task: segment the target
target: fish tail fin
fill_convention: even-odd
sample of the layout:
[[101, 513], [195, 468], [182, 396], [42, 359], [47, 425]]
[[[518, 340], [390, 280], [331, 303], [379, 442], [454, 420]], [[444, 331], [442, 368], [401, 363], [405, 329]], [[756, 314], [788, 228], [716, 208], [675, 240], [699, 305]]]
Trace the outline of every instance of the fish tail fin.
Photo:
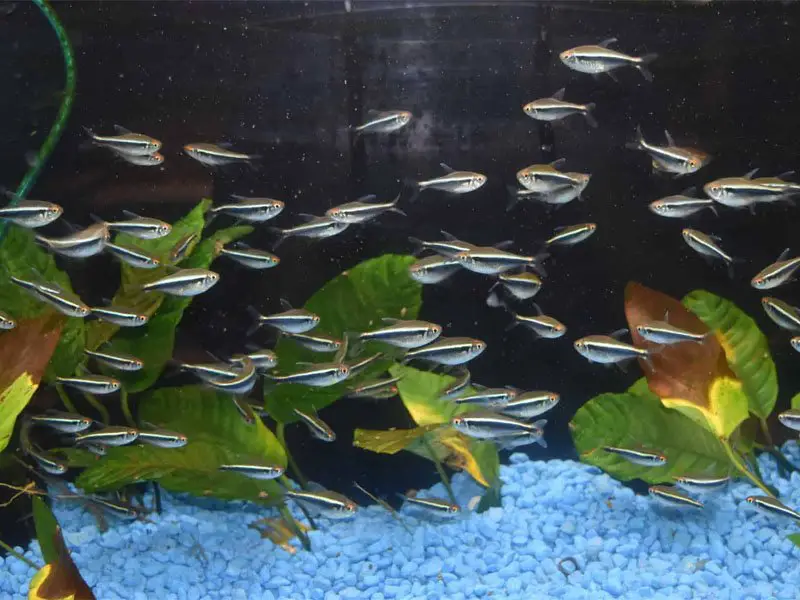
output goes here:
[[487, 306], [495, 308], [506, 308], [505, 304], [503, 300], [493, 285], [493, 289], [490, 289], [489, 293], [486, 299]]
[[273, 233], [277, 234], [278, 238], [273, 244], [271, 248], [274, 251], [287, 239], [288, 235], [285, 230], [281, 229], [277, 227], [269, 227], [268, 230]]
[[584, 117], [588, 124], [593, 128], [597, 128], [599, 125], [593, 113], [595, 108], [596, 108], [596, 104], [592, 102], [585, 105], [585, 109], [583, 112]]
[[246, 337], [251, 337], [262, 325], [262, 316], [258, 310], [253, 306], [249, 305], [246, 310], [248, 314], [253, 320], [254, 322], [249, 329], [245, 332]]
[[538, 443], [541, 447], [546, 448], [549, 446], [543, 436], [536, 439], [536, 443]]
[[404, 186], [411, 189], [412, 193], [407, 202], [411, 203], [416, 201], [422, 192], [422, 188], [419, 183], [411, 179], [405, 179], [403, 182]]
[[507, 185], [506, 187], [509, 197], [508, 203], [506, 207], [506, 211], [509, 212], [520, 202], [520, 197], [517, 192], [517, 188], [511, 185]]
[[408, 236], [408, 241], [412, 243], [415, 247], [415, 254], [419, 254], [425, 250], [424, 242], [418, 238], [412, 236]]
[[640, 57], [637, 66], [637, 68], [640, 72], [646, 81], [651, 82], [653, 81], [653, 75], [647, 66], [656, 59], [658, 58], [658, 54], [654, 53], [650, 53]]

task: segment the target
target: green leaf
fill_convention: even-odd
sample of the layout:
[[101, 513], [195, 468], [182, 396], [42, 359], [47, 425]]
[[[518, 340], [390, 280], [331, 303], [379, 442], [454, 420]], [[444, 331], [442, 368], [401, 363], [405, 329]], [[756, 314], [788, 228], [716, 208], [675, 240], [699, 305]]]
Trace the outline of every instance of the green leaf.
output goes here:
[[250, 426], [243, 420], [230, 397], [199, 386], [164, 388], [153, 393], [140, 403], [139, 416], [141, 421], [185, 434], [189, 441], [185, 447], [169, 449], [141, 445], [110, 448], [107, 455], [85, 470], [76, 480], [77, 485], [88, 492], [116, 489], [135, 482], [154, 480], [170, 491], [228, 499], [241, 499], [270, 504], [280, 501], [281, 491], [276, 482], [253, 480], [239, 474], [219, 471], [219, 465], [241, 463], [286, 466], [286, 456], [283, 448], [270, 430], [259, 420]]
[[426, 433], [440, 427], [436, 424], [410, 429], [392, 429], [387, 431], [358, 429], [354, 430], [354, 439], [353, 446], [377, 453], [390, 454], [395, 454], [403, 450]]
[[37, 539], [39, 543], [43, 557], [46, 563], [53, 564], [59, 557], [54, 541], [54, 537], [58, 527], [58, 523], [51, 510], [41, 498], [33, 496], [32, 502], [34, 521]]
[[[401, 378], [397, 384], [400, 397], [409, 413], [416, 423], [421, 426], [448, 423], [453, 416], [470, 411], [479, 410], [479, 406], [459, 405], [447, 399], [441, 397], [441, 393], [455, 381], [455, 377], [448, 375], [442, 375], [409, 367], [405, 365], [395, 364], [389, 370], [392, 376]], [[468, 387], [464, 392], [468, 393], [475, 391]]]
[[[10, 277], [14, 276], [29, 280], [53, 283], [68, 292], [73, 292], [68, 275], [57, 267], [53, 256], [37, 244], [31, 231], [18, 227], [10, 227], [0, 246], [0, 305], [5, 312], [17, 319], [27, 319], [57, 313], [54, 309], [44, 303], [37, 300], [22, 288], [12, 282]], [[44, 376], [45, 381], [51, 382], [58, 376], [68, 376], [74, 374], [78, 365], [85, 361], [82, 350], [85, 339], [85, 326], [83, 318], [66, 318], [59, 314], [57, 318], [65, 320], [61, 333], [61, 337]]]
[[[165, 365], [172, 357], [174, 346], [176, 329], [193, 298], [168, 296], [164, 299], [156, 312], [144, 326], [122, 330], [112, 340], [109, 345], [112, 350], [133, 355], [144, 361], [144, 367], [138, 371], [113, 374], [125, 384], [129, 392], [138, 392], [146, 389], [153, 385], [160, 375]], [[193, 254], [184, 261], [185, 268], [208, 268], [217, 255], [217, 245], [231, 242], [252, 232], [252, 226], [240, 226], [224, 229], [216, 232], [198, 244]]]
[[36, 390], [38, 386], [28, 373], [23, 373], [8, 387], [0, 392], [0, 452], [2, 452], [7, 446], [14, 428], [14, 425], [18, 416], [26, 406]]
[[[596, 466], [620, 480], [642, 479], [650, 483], [671, 482], [673, 476], [688, 474], [724, 475], [730, 471], [731, 465], [723, 447], [713, 434], [677, 411], [664, 407], [655, 395], [621, 394], [600, 394], [580, 408], [570, 424], [573, 441], [583, 461]], [[664, 466], [654, 468], [634, 465], [623, 458], [604, 451], [603, 446], [611, 446], [636, 449], [641, 448], [662, 452], [668, 459]]]
[[796, 409], [800, 409], [800, 393], [798, 393], [793, 396], [791, 400], [791, 408]]
[[[339, 337], [348, 332], [360, 332], [379, 327], [383, 317], [416, 319], [421, 305], [421, 285], [413, 280], [408, 273], [408, 266], [416, 260], [413, 256], [387, 254], [361, 263], [331, 280], [310, 298], [304, 307], [320, 316], [321, 322], [315, 331]], [[283, 384], [276, 386], [265, 386], [265, 407], [272, 418], [284, 423], [290, 423], [299, 419], [292, 409], [314, 412], [330, 405], [343, 395], [347, 389], [386, 370], [390, 363], [388, 359], [375, 362], [356, 377], [336, 385], [324, 388], [315, 388], [294, 384]], [[277, 345], [278, 367], [281, 373], [292, 373], [299, 362], [323, 362], [330, 359], [306, 350], [290, 339], [281, 339]], [[364, 346], [362, 356], [382, 350], [388, 358], [399, 356], [402, 352], [384, 345], [371, 343]]]
[[683, 300], [684, 305], [713, 330], [724, 351], [731, 369], [742, 382], [748, 401], [749, 411], [762, 419], [766, 419], [775, 407], [778, 395], [778, 385], [775, 365], [771, 357], [767, 340], [753, 319], [731, 302], [704, 290], [696, 290], [687, 295]]
[[794, 533], [796, 534], [791, 534], [786, 538], [788, 539], [794, 544], [799, 547], [800, 547], [800, 533]]

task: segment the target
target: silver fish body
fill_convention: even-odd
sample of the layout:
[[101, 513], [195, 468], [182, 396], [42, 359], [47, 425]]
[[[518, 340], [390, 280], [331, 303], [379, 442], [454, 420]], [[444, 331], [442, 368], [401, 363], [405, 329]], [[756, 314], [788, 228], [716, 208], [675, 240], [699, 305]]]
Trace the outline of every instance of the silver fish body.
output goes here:
[[283, 493], [288, 497], [302, 504], [316, 513], [322, 516], [333, 519], [345, 519], [355, 516], [358, 506], [351, 500], [336, 492], [330, 491], [316, 491], [310, 492], [287, 490]]
[[111, 254], [123, 262], [135, 268], [144, 269], [151, 269], [156, 268], [161, 265], [159, 259], [137, 249], [121, 246], [107, 241], [104, 248]]
[[795, 336], [790, 339], [790, 344], [795, 351], [800, 352], [800, 336]]
[[677, 486], [691, 493], [702, 494], [718, 492], [728, 487], [731, 478], [727, 476], [721, 477], [684, 475], [674, 477]]
[[78, 433], [86, 430], [95, 422], [90, 418], [78, 414], [55, 411], [43, 414], [30, 416], [30, 424], [44, 426], [62, 433]]
[[129, 372], [138, 371], [142, 369], [144, 365], [143, 361], [132, 355], [108, 351], [97, 350], [93, 351], [86, 349], [83, 351], [89, 356], [93, 358], [98, 362], [108, 367], [116, 370]]
[[420, 181], [416, 184], [420, 190], [429, 189], [434, 189], [446, 192], [450, 194], [465, 194], [476, 190], [482, 187], [487, 181], [487, 177], [480, 173], [468, 171], [457, 171], [452, 169], [442, 162], [441, 167], [447, 172], [445, 175], [432, 179]]
[[274, 368], [278, 363], [278, 359], [277, 355], [274, 351], [267, 349], [250, 350], [247, 355], [253, 362], [258, 370], [268, 370]]
[[791, 409], [784, 411], [778, 415], [778, 420], [785, 426], [796, 431], [800, 431], [800, 409]]
[[518, 396], [518, 391], [512, 388], [478, 388], [474, 392], [467, 395], [458, 397], [453, 399], [453, 403], [459, 405], [465, 404], [470, 405], [480, 406], [491, 409], [501, 409], [506, 406]]
[[412, 279], [423, 284], [432, 284], [439, 283], [450, 277], [457, 271], [461, 269], [461, 264], [458, 260], [443, 256], [435, 255], [421, 259], [409, 266], [409, 273]]
[[563, 323], [551, 316], [540, 314], [533, 316], [526, 316], [512, 313], [513, 321], [510, 327], [521, 325], [532, 331], [538, 336], [545, 339], [556, 339], [565, 335], [567, 328]]
[[157, 166], [162, 164], [165, 160], [163, 155], [158, 152], [155, 152], [151, 154], [137, 155], [131, 155], [112, 149], [119, 158], [130, 164], [138, 166]]
[[405, 362], [416, 359], [447, 365], [459, 365], [471, 361], [482, 353], [486, 347], [485, 342], [476, 339], [463, 337], [438, 338], [434, 343], [411, 350], [405, 354], [403, 361]]
[[649, 451], [608, 446], [606, 446], [602, 449], [606, 452], [615, 454], [636, 465], [648, 467], [657, 467], [665, 465], [667, 461], [666, 457], [660, 453]]
[[111, 377], [100, 375], [82, 375], [84, 376], [64, 377], [57, 377], [56, 381], [63, 385], [74, 388], [86, 393], [98, 395], [110, 394], [119, 390], [121, 385], [120, 381]]
[[352, 398], [370, 398], [381, 399], [389, 397], [393, 397], [397, 395], [398, 391], [396, 384], [400, 379], [400, 377], [393, 377], [384, 379], [369, 381], [359, 386], [348, 391], [347, 395]]
[[91, 313], [99, 319], [112, 323], [120, 327], [139, 327], [145, 325], [149, 320], [149, 316], [130, 309], [118, 307], [108, 307], [97, 307], [91, 308]]
[[67, 292], [56, 285], [51, 283], [43, 284], [38, 283], [11, 276], [10, 280], [30, 293], [31, 295], [53, 307], [61, 313], [71, 317], [80, 318], [84, 318], [90, 314], [91, 310], [78, 296], [71, 292]]
[[519, 300], [526, 300], [532, 298], [541, 290], [542, 284], [542, 280], [537, 274], [525, 271], [517, 273], [505, 273], [498, 275], [498, 280], [497, 284], [501, 285], [515, 298]]
[[682, 236], [687, 245], [703, 256], [714, 259], [721, 260], [730, 267], [734, 263], [734, 258], [723, 250], [719, 246], [716, 242], [717, 238], [693, 229], [686, 228], [682, 230]]
[[544, 438], [544, 427], [548, 421], [540, 420], [531, 424], [531, 430], [512, 433], [494, 438], [492, 440], [498, 448], [504, 450], [513, 450], [520, 447], [528, 446], [534, 443], [546, 448], [547, 444]]
[[4, 313], [0, 311], [0, 330], [8, 331], [16, 328], [17, 324], [16, 320]]
[[392, 201], [383, 203], [368, 202], [364, 200], [376, 198], [373, 195], [367, 196], [356, 201], [343, 204], [327, 210], [325, 216], [339, 222], [351, 224], [359, 224], [368, 222], [387, 212], [393, 212], [405, 216], [405, 212], [396, 207], [400, 198], [400, 193]]
[[68, 466], [54, 458], [50, 453], [43, 452], [31, 447], [24, 450], [28, 456], [34, 459], [40, 468], [47, 473], [53, 475], [62, 475], [66, 473], [68, 469]]
[[103, 223], [111, 230], [120, 233], [124, 233], [136, 238], [147, 240], [158, 239], [169, 235], [172, 230], [172, 226], [164, 221], [148, 217], [143, 217], [127, 210], [123, 212], [127, 220]]
[[635, 358], [641, 358], [647, 360], [650, 358], [650, 351], [646, 349], [636, 347], [630, 344], [624, 343], [609, 336], [601, 335], [589, 335], [574, 342], [574, 346], [577, 351], [591, 362], [606, 364], [612, 364]]
[[321, 217], [313, 217], [305, 223], [290, 228], [284, 229], [275, 228], [274, 231], [280, 235], [278, 243], [289, 237], [303, 237], [313, 239], [326, 239], [337, 235], [345, 231], [351, 224], [337, 221], [327, 216]]
[[713, 335], [712, 332], [701, 334], [690, 332], [674, 326], [662, 321], [653, 321], [636, 326], [636, 330], [638, 334], [648, 341], [656, 344], [669, 345], [684, 342], [692, 342], [701, 343], [705, 341], [709, 335]]
[[326, 353], [339, 351], [343, 342], [341, 340], [329, 335], [321, 333], [284, 333], [284, 336], [295, 341], [300, 345], [314, 352], [319, 352]]
[[556, 393], [547, 391], [531, 391], [518, 394], [515, 398], [511, 399], [506, 405], [499, 409], [503, 414], [523, 420], [527, 420], [541, 415], [553, 409], [560, 402], [560, 395]]
[[314, 437], [325, 442], [332, 442], [336, 440], [336, 435], [334, 431], [316, 415], [310, 414], [295, 408], [294, 412], [307, 426]]
[[352, 129], [358, 134], [381, 133], [393, 133], [405, 127], [411, 121], [413, 117], [412, 113], [406, 110], [391, 110], [381, 111], [371, 110], [367, 112], [367, 118], [365, 122]]
[[585, 223], [558, 228], [555, 234], [544, 242], [547, 246], [554, 245], [573, 245], [581, 242], [589, 238], [595, 233], [597, 226], [595, 223]]
[[295, 383], [313, 387], [327, 387], [344, 381], [350, 375], [350, 369], [347, 365], [339, 363], [324, 363], [308, 366], [288, 375], [279, 375], [267, 374], [266, 377], [278, 383]]
[[7, 206], [0, 209], [0, 219], [11, 222], [19, 226], [31, 229], [42, 227], [47, 225], [58, 219], [63, 213], [63, 207], [49, 202], [33, 200], [22, 200], [13, 206]]
[[461, 509], [459, 505], [439, 498], [426, 498], [408, 495], [403, 496], [406, 503], [425, 510], [437, 516], [448, 518], [453, 518], [461, 515]]
[[36, 240], [51, 251], [61, 255], [73, 258], [85, 258], [100, 254], [110, 238], [109, 228], [103, 223], [98, 223], [90, 226], [83, 230], [68, 236], [60, 238], [51, 238], [36, 234]]
[[137, 440], [148, 444], [154, 446], [162, 448], [179, 448], [185, 446], [188, 442], [187, 438], [184, 434], [160, 429], [155, 430], [140, 430]]
[[702, 198], [696, 198], [683, 195], [673, 195], [652, 202], [649, 206], [651, 212], [660, 216], [671, 218], [684, 218], [695, 214], [705, 209], [709, 209], [716, 214], [716, 210], [712, 199]]
[[573, 174], [560, 171], [557, 167], [563, 164], [566, 160], [562, 158], [548, 164], [536, 164], [523, 168], [516, 173], [516, 177], [519, 183], [526, 189], [532, 192], [545, 194], [566, 187], [575, 187], [581, 184], [580, 178], [575, 178]]
[[272, 327], [286, 333], [305, 333], [315, 328], [319, 324], [320, 320], [319, 316], [304, 309], [299, 309], [289, 308], [283, 312], [266, 315], [261, 315], [254, 310], [250, 311], [252, 316], [256, 317], [258, 326], [265, 325]]
[[248, 356], [243, 356], [234, 357], [231, 362], [239, 363], [240, 367], [235, 377], [209, 378], [205, 380], [205, 383], [216, 390], [237, 395], [243, 395], [249, 393], [253, 388], [256, 382], [258, 373], [252, 360]]
[[280, 258], [272, 253], [262, 250], [247, 248], [223, 248], [220, 249], [219, 254], [230, 258], [240, 264], [251, 269], [262, 270], [276, 267], [280, 262]]
[[378, 352], [370, 356], [366, 357], [348, 365], [349, 369], [349, 376], [354, 377], [361, 372], [378, 359], [382, 358], [384, 354], [382, 352]]
[[471, 373], [467, 368], [460, 367], [455, 373], [450, 374], [455, 378], [451, 383], [441, 390], [440, 395], [440, 399], [451, 399], [455, 398], [471, 384]]
[[800, 523], [800, 514], [782, 503], [776, 499], [768, 496], [749, 496], [745, 500], [758, 511], [769, 516], [779, 516], [789, 518], [794, 520]]
[[278, 465], [235, 464], [219, 465], [219, 470], [229, 472], [236, 473], [252, 479], [261, 480], [270, 480], [275, 479], [283, 475], [285, 469]]
[[637, 136], [635, 141], [627, 145], [632, 148], [645, 151], [652, 158], [654, 170], [680, 176], [695, 173], [709, 162], [711, 158], [707, 153], [697, 149], [677, 146], [668, 131], [664, 131], [668, 144], [664, 146], [659, 146], [647, 142], [643, 136], [641, 128], [637, 126]]
[[442, 332], [442, 327], [437, 324], [424, 321], [408, 320], [390, 320], [387, 326], [372, 331], [361, 333], [358, 338], [363, 341], [379, 341], [399, 348], [410, 349], [416, 348], [432, 342], [439, 338]]
[[183, 371], [191, 373], [203, 381], [216, 380], [231, 380], [237, 378], [240, 374], [232, 364], [228, 363], [179, 363], [178, 368]]
[[220, 214], [226, 214], [248, 222], [265, 222], [274, 218], [280, 214], [285, 209], [285, 203], [279, 200], [268, 198], [246, 197], [232, 194], [232, 198], [237, 201], [234, 203], [218, 205], [211, 208], [209, 212], [213, 215]]
[[138, 438], [139, 432], [137, 429], [121, 426], [108, 426], [108, 427], [76, 436], [74, 442], [79, 445], [86, 444], [96, 444], [102, 446], [120, 446], [130, 444]]
[[652, 81], [652, 75], [645, 66], [656, 58], [655, 53], [639, 57], [631, 56], [611, 49], [606, 46], [616, 42], [616, 38], [612, 38], [595, 45], [586, 45], [577, 47], [561, 52], [559, 57], [566, 66], [573, 70], [594, 75], [604, 73], [609, 73], [616, 69], [627, 66], [631, 66], [637, 69], [647, 81]]
[[184, 146], [184, 152], [189, 156], [202, 164], [213, 167], [245, 162], [248, 163], [259, 157], [235, 151], [215, 144], [207, 143], [191, 143]]
[[557, 121], [572, 115], [578, 114], [584, 116], [591, 126], [596, 127], [597, 123], [594, 119], [592, 112], [595, 106], [594, 103], [582, 104], [564, 101], [563, 98], [565, 89], [561, 88], [551, 97], [538, 99], [528, 103], [523, 106], [523, 112], [529, 117], [536, 120], [548, 122]]
[[653, 499], [663, 506], [670, 508], [680, 508], [684, 507], [697, 508], [704, 508], [703, 503], [688, 496], [669, 486], [656, 485], [649, 487], [648, 492]]
[[470, 437], [478, 439], [495, 439], [517, 434], [537, 432], [537, 428], [533, 425], [512, 417], [488, 411], [476, 411], [454, 416], [451, 420], [451, 425], [458, 431]]
[[762, 290], [774, 288], [789, 282], [794, 279], [796, 273], [800, 267], [800, 257], [795, 257], [784, 260], [780, 260], [771, 264], [758, 273], [751, 281], [752, 287]]
[[193, 268], [191, 269], [181, 269], [174, 273], [148, 283], [142, 286], [143, 291], [156, 291], [171, 295], [182, 297], [192, 297], [204, 293], [213, 287], [220, 279], [219, 274], [206, 269]]
[[533, 256], [524, 256], [505, 251], [494, 247], [479, 247], [457, 254], [453, 257], [466, 269], [481, 274], [496, 275], [522, 267], [538, 267], [538, 258]]
[[703, 188], [706, 194], [715, 201], [726, 206], [739, 209], [746, 208], [753, 210], [756, 203], [763, 202], [773, 202], [783, 200], [789, 200], [792, 194], [766, 183], [760, 183], [751, 178], [754, 170], [742, 177], [731, 177], [718, 179], [705, 184]]
[[151, 155], [161, 149], [162, 145], [161, 141], [144, 134], [134, 133], [127, 130], [119, 126], [114, 126], [119, 135], [113, 135], [105, 136], [95, 134], [92, 130], [85, 128], [86, 131], [96, 145], [107, 147], [117, 153], [129, 156], [142, 156]]
[[800, 331], [800, 309], [774, 297], [765, 297], [761, 299], [762, 306], [769, 317], [780, 327], [792, 331]]

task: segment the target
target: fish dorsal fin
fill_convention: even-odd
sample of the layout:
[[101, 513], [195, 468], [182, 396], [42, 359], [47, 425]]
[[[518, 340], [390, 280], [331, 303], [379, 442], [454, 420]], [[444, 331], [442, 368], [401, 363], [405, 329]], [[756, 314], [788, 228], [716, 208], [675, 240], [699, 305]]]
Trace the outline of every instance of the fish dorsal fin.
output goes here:
[[479, 390], [479, 391], [487, 389], [487, 387], [481, 384], [480, 384], [473, 382], [470, 385], [477, 390]]
[[558, 100], [563, 100], [565, 93], [565, 88], [561, 88], [553, 93], [551, 97]]
[[667, 140], [668, 145], [671, 146], [676, 146], [675, 142], [672, 136], [669, 132], [668, 130], [664, 130], [664, 133]]
[[544, 314], [543, 312], [537, 303], [534, 302], [532, 305], [538, 317]]
[[441, 234], [446, 240], [451, 241], [459, 241], [457, 237], [444, 230], [439, 231]]
[[231, 245], [235, 248], [240, 249], [251, 249], [252, 247], [247, 243], [243, 241], [240, 240], [235, 242]]
[[690, 186], [681, 192], [681, 196], [682, 195], [689, 197], [692, 197], [696, 195], [697, 191], [697, 186]]
[[618, 41], [616, 37], [612, 37], [599, 42], [597, 45], [601, 47], [607, 47], [611, 45], [616, 43]]
[[121, 135], [124, 135], [133, 133], [132, 131], [120, 125], [116, 124], [113, 127], [116, 132]]
[[383, 112], [376, 109], [368, 109], [366, 112], [366, 117], [369, 118], [374, 118], [379, 117], [382, 113]]
[[723, 239], [719, 236], [715, 234], [706, 234], [707, 236], [708, 237], [718, 242], [721, 242], [722, 240]]
[[220, 147], [225, 149], [230, 150], [233, 148], [233, 143], [228, 141], [221, 141], [216, 143], [216, 145]]
[[293, 310], [293, 307], [289, 301], [284, 298], [280, 298], [280, 303], [281, 307], [285, 310]]
[[787, 259], [791, 250], [788, 246], [780, 254], [775, 262], [779, 262]]
[[554, 231], [557, 232], [563, 231], [568, 226], [564, 226], [560, 225], [555, 227], [554, 226]]
[[93, 213], [90, 213], [90, 218], [96, 223], [105, 223], [105, 220]]
[[778, 175], [777, 178], [780, 179], [786, 179], [794, 176], [795, 175], [795, 171], [793, 170], [789, 170]]
[[373, 201], [377, 199], [377, 196], [374, 194], [368, 194], [357, 198], [356, 202], [369, 202]]
[[392, 317], [383, 317], [382, 316], [381, 321], [391, 324], [395, 323], [400, 322], [400, 319], [399, 319]]
[[126, 209], [122, 209], [122, 214], [126, 217], [130, 219], [137, 219], [141, 218], [140, 215]]
[[664, 318], [663, 319], [665, 323], [668, 323], [669, 321], [669, 310], [667, 309], [664, 314]]
[[743, 176], [743, 178], [748, 179], [750, 179], [758, 172], [759, 168], [755, 168], [748, 172]]
[[562, 157], [550, 163], [549, 162], [549, 166], [555, 169], [560, 169], [566, 162], [566, 158]]
[[347, 336], [343, 336], [342, 342], [334, 357], [334, 363], [343, 363], [347, 355], [348, 347], [349, 344]]
[[505, 250], [509, 248], [514, 244], [513, 240], [504, 240], [494, 245], [494, 248], [502, 250]]
[[456, 171], [444, 162], [440, 163], [440, 167], [448, 173], [452, 173]]
[[622, 328], [617, 330], [610, 333], [609, 336], [610, 337], [618, 340], [622, 337], [628, 334], [629, 330], [626, 328]]
[[326, 492], [327, 490], [325, 487], [320, 484], [313, 481], [308, 481], [307, 485], [308, 491], [317, 492]]

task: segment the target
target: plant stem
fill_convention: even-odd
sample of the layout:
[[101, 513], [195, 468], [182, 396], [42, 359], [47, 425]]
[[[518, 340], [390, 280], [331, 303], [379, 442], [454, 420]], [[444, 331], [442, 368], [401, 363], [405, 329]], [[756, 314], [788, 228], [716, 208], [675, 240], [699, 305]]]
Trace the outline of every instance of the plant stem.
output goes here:
[[0, 547], [4, 550], [10, 555], [25, 563], [37, 571], [41, 569], [42, 567], [38, 565], [18, 552], [1, 540], [0, 541]]
[[137, 427], [136, 421], [134, 419], [130, 408], [127, 389], [123, 385], [120, 390], [120, 401], [122, 410], [125, 418], [128, 423], [132, 427]]
[[293, 531], [300, 540], [303, 547], [306, 551], [310, 551], [311, 547], [310, 540], [304, 531], [300, 528], [286, 505], [284, 504], [278, 509], [282, 517], [287, 524]]
[[760, 427], [765, 439], [767, 446], [771, 448], [775, 447], [770, 433], [766, 419], [759, 417], [759, 421]]
[[727, 439], [720, 437], [720, 441], [729, 458], [739, 471], [757, 487], [770, 496], [774, 498], [774, 495], [765, 484], [761, 481], [748, 469], [746, 465], [733, 449]]
[[105, 406], [100, 402], [92, 395], [88, 393], [83, 393], [86, 400], [100, 415], [100, 420], [103, 424], [108, 425], [110, 421], [110, 416]]
[[421, 439], [423, 444], [426, 448], [430, 457], [434, 463], [437, 471], [447, 491], [448, 497], [453, 504], [457, 504], [457, 501], [449, 479], [445, 471], [443, 466], [436, 456], [433, 448], [427, 438], [427, 433], [421, 437]]
[[156, 481], [152, 482], [154, 498], [154, 508], [157, 514], [161, 514], [163, 509], [162, 506], [162, 501], [160, 491], [160, 487]]
[[55, 387], [58, 394], [62, 402], [67, 410], [72, 413], [78, 413], [74, 405], [70, 399], [62, 384], [56, 384]]
[[[296, 502], [299, 509], [303, 514], [308, 521], [311, 529], [317, 529], [315, 522], [306, 508], [301, 502]], [[280, 477], [280, 481], [285, 489], [289, 489], [288, 479], [285, 475]]]
[[283, 447], [290, 467], [295, 477], [303, 490], [308, 490], [308, 481], [300, 470], [289, 450], [285, 438], [285, 426], [283, 422], [278, 422], [276, 428], [276, 435], [280, 443]]

